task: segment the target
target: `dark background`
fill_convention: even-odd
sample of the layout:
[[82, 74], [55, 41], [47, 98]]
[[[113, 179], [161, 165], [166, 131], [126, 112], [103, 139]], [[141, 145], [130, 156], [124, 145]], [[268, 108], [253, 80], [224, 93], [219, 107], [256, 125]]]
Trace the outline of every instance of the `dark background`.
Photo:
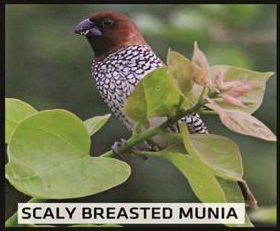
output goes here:
[[[6, 6], [6, 14], [5, 37], [6, 41], [5, 54], [5, 81], [6, 97], [18, 98], [30, 104], [39, 110], [61, 108], [71, 111], [84, 120], [93, 116], [107, 114], [109, 111], [101, 101], [91, 76], [91, 65], [93, 53], [86, 39], [73, 33], [74, 26], [91, 13], [101, 10], [113, 10], [126, 14], [134, 20], [155, 52], [164, 60], [169, 48], [191, 58], [194, 41], [198, 41], [199, 46], [207, 56], [210, 64], [227, 64], [264, 72], [269, 71], [276, 72], [276, 5], [260, 5], [256, 4], [246, 5], [206, 4], [191, 5], [147, 4], [140, 5], [132, 4], [127, 5], [117, 4], [104, 5], [41, 4], [15, 4]], [[72, 201], [91, 202], [190, 202], [196, 200], [185, 179], [179, 174], [175, 168], [162, 160], [150, 158], [146, 161], [135, 157], [128, 157], [127, 161], [132, 167], [132, 175], [127, 182], [106, 192]], [[276, 143], [264, 141], [255, 138], [242, 136], [231, 132], [221, 125], [215, 116], [203, 116], [205, 122], [208, 126], [211, 133], [224, 135], [236, 141], [240, 147], [243, 159], [244, 169], [244, 176], [258, 200], [260, 208], [265, 207], [276, 206]], [[109, 150], [114, 141], [118, 140], [122, 137], [126, 138], [130, 135], [114, 116], [92, 139], [92, 155], [97, 155]], [[276, 74], [268, 82], [263, 104], [254, 115], [268, 126], [276, 134]], [[18, 202], [25, 202], [30, 198], [18, 192], [6, 180], [6, 218], [14, 213]], [[257, 225], [273, 225], [256, 221]]]

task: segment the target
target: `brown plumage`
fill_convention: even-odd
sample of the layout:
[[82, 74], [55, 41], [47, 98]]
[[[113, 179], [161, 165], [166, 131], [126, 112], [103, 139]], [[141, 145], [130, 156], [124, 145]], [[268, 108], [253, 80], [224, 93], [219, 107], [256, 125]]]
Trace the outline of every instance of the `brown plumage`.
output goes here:
[[101, 60], [111, 53], [112, 53], [118, 49], [123, 47], [127, 47], [133, 45], [143, 45], [149, 47], [142, 35], [135, 24], [129, 18], [124, 15], [113, 12], [101, 12], [90, 15], [88, 18], [90, 22], [94, 23], [95, 27], [99, 29], [103, 36], [86, 36], [94, 51], [95, 55], [95, 61]]

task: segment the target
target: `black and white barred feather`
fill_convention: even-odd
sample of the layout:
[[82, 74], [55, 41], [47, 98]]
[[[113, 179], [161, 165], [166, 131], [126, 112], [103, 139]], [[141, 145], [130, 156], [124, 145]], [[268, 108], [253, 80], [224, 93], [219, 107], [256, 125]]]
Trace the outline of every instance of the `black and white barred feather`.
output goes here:
[[[92, 69], [92, 75], [98, 90], [103, 100], [120, 121], [122, 122], [127, 129], [132, 130], [133, 128], [133, 124], [131, 120], [127, 118], [123, 111], [124, 104], [127, 99], [141, 78], [142, 78], [149, 72], [164, 65], [161, 60], [157, 57], [149, 47], [142, 45], [132, 45], [130, 46], [121, 48], [107, 56], [107, 57], [100, 61], [93, 62]], [[181, 119], [187, 123], [190, 133], [207, 133], [207, 128], [197, 113], [193, 113]]]

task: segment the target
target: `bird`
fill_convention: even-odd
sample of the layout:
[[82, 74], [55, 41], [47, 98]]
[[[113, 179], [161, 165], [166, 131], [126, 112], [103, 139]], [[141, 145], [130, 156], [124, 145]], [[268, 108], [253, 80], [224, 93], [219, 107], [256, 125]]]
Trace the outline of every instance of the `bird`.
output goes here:
[[[95, 56], [92, 65], [92, 76], [99, 92], [104, 102], [127, 129], [132, 131], [134, 126], [133, 122], [125, 114], [123, 110], [126, 101], [140, 80], [148, 73], [158, 68], [165, 66], [164, 62], [155, 54], [144, 38], [136, 24], [126, 16], [116, 12], [106, 11], [102, 11], [93, 14], [79, 23], [75, 28], [74, 32], [85, 36], [94, 52]], [[203, 121], [197, 113], [193, 113], [181, 119], [187, 123], [190, 133], [207, 133], [208, 131]]]
[[[165, 66], [164, 62], [157, 56], [147, 42], [137, 26], [130, 18], [121, 13], [110, 11], [101, 11], [92, 14], [77, 24], [74, 30], [74, 33], [85, 36], [89, 43], [94, 53], [94, 57], [91, 70], [95, 84], [104, 102], [128, 130], [132, 131], [134, 127], [133, 121], [124, 114], [124, 104], [136, 86], [142, 78], [150, 72], [158, 68]], [[190, 134], [204, 134], [208, 133], [208, 129], [200, 117], [198, 113], [193, 113], [182, 118], [181, 121], [186, 123]], [[246, 202], [249, 206], [254, 207], [256, 203], [256, 200], [245, 181], [238, 182]], [[173, 128], [173, 131], [179, 131]]]

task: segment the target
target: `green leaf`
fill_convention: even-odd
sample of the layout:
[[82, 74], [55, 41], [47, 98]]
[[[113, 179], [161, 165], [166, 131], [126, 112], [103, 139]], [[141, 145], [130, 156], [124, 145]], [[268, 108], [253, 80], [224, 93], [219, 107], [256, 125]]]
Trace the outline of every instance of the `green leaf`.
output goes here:
[[[244, 199], [238, 183], [233, 181], [219, 178], [217, 178], [220, 184], [224, 191], [226, 196], [226, 200], [231, 203], [244, 203]], [[232, 227], [254, 227], [249, 218], [247, 214], [245, 216], [245, 223], [243, 224], [226, 224], [227, 226]]]
[[164, 158], [170, 162], [185, 176], [189, 183], [196, 196], [203, 202], [213, 203], [217, 202], [226, 202], [225, 195], [216, 178], [212, 171], [199, 160], [189, 155], [178, 153], [178, 151], [183, 152], [183, 147], [173, 146], [175, 147], [161, 151], [156, 154], [154, 153], [146, 153], [144, 154], [156, 156], [160, 158]]
[[277, 211], [276, 206], [268, 206], [266, 207], [264, 206], [250, 212], [249, 215], [252, 220], [258, 222], [269, 224], [276, 224], [277, 222]]
[[37, 110], [35, 109], [30, 105], [20, 100], [12, 98], [6, 98], [5, 101], [5, 143], [9, 143], [10, 139], [12, 133], [19, 123], [29, 116], [37, 112]]
[[[180, 144], [173, 145], [159, 152], [144, 152], [142, 153], [148, 156], [154, 156], [165, 159], [170, 162], [185, 176], [189, 183], [193, 191], [198, 198], [202, 203], [222, 203], [226, 202], [231, 203], [244, 203], [244, 199], [238, 183], [235, 181], [220, 178], [215, 176], [213, 172], [199, 159], [191, 155], [187, 155], [184, 145], [182, 143]], [[248, 216], [246, 215], [244, 224], [226, 224], [227, 226], [234, 227], [253, 227]]]
[[194, 135], [191, 135], [191, 142], [192, 146], [196, 152], [197, 156], [209, 167], [213, 170], [217, 176], [224, 177], [231, 179], [238, 180], [242, 180], [243, 172], [242, 160], [240, 152], [238, 146], [231, 140], [225, 137], [212, 134], [198, 134]]
[[242, 194], [241, 190], [237, 182], [235, 181], [230, 180], [217, 177], [219, 178], [217, 178], [219, 182], [219, 183], [223, 189], [225, 193], [227, 200], [228, 201], [232, 203], [244, 203], [244, 198]]
[[151, 73], [146, 76], [141, 83], [144, 89], [146, 102], [147, 102], [147, 116], [171, 116], [175, 114], [178, 108], [178, 105], [180, 101], [180, 94], [175, 91], [176, 89], [169, 75], [168, 76], [167, 68], [161, 68]]
[[176, 86], [181, 95], [184, 97], [184, 106], [182, 107], [186, 108], [193, 103], [193, 98], [191, 90], [194, 84], [191, 73], [192, 69], [190, 60], [189, 60], [185, 57], [177, 52], [169, 51], [167, 57], [167, 63], [169, 72], [172, 76], [174, 80]]
[[190, 136], [186, 123], [179, 123], [180, 135], [181, 133], [183, 143], [186, 151], [195, 158], [199, 158], [200, 157], [196, 154], [196, 150], [192, 147], [194, 146], [192, 145], [190, 140]]
[[125, 163], [121, 161], [104, 157], [89, 157], [90, 141], [90, 137], [86, 128], [80, 119], [70, 112], [63, 110], [49, 110], [40, 112], [29, 117], [20, 123], [15, 130], [8, 146], [8, 157], [9, 161], [6, 167], [6, 177], [13, 186], [23, 193], [38, 198], [57, 199], [81, 197], [98, 193], [116, 186], [124, 182], [130, 174], [130, 167]]
[[147, 74], [137, 85], [129, 98], [126, 102], [124, 108], [125, 113], [133, 120], [143, 124], [147, 123], [146, 117], [159, 116], [170, 116], [175, 115], [179, 108], [180, 103], [182, 99], [181, 95], [177, 90], [173, 80], [168, 73], [168, 67], [162, 67], [164, 68], [159, 68]]
[[147, 119], [148, 114], [147, 109], [147, 102], [145, 98], [145, 93], [144, 88], [141, 83], [141, 80], [136, 86], [133, 91], [132, 93], [127, 100], [124, 105], [124, 110], [125, 114], [133, 120], [141, 125], [143, 124], [146, 127], [148, 127], [149, 123]]
[[99, 129], [101, 129], [108, 120], [110, 118], [111, 114], [106, 114], [108, 115], [100, 116], [96, 116], [92, 118], [88, 119], [87, 120], [83, 122], [86, 127], [88, 131], [91, 136], [96, 133]]
[[225, 137], [212, 134], [196, 134], [192, 135], [188, 134], [188, 131], [185, 123], [180, 123], [180, 131], [182, 135], [184, 145], [188, 153], [193, 156], [200, 159], [204, 163], [212, 170], [214, 174], [221, 177], [230, 179], [235, 180], [242, 180], [243, 172], [242, 160], [240, 152], [238, 146], [231, 140]]

